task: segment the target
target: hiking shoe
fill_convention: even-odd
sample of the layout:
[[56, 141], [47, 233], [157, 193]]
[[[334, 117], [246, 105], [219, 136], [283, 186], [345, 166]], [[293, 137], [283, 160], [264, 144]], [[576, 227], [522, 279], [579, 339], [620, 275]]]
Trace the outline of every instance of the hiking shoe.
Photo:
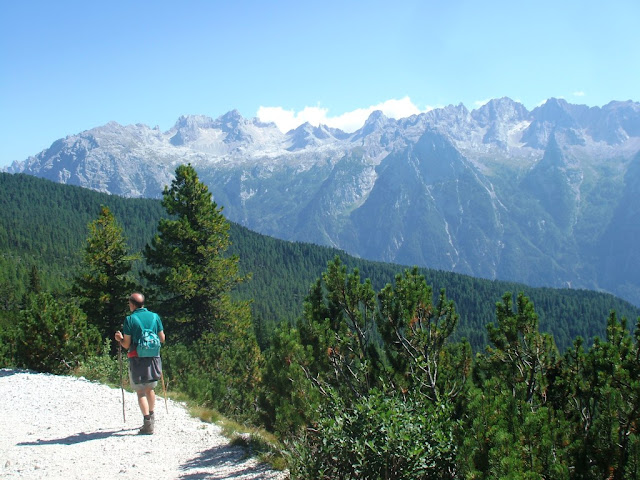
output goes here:
[[154, 430], [154, 423], [153, 419], [149, 418], [151, 419], [144, 419], [143, 425], [140, 429], [138, 433], [138, 434], [147, 435], [153, 434]]

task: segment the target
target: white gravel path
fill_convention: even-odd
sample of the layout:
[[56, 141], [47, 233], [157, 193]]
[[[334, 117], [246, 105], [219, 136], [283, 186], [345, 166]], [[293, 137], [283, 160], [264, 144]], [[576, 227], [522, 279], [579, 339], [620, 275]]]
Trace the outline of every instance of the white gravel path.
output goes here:
[[142, 421], [135, 394], [125, 391], [126, 424], [123, 420], [121, 391], [82, 378], [59, 376], [0, 368], [0, 479], [134, 479], [147, 478], [157, 480], [235, 479], [239, 480], [260, 479], [287, 479], [286, 472], [273, 471], [253, 458], [248, 457], [244, 448], [230, 445], [228, 439], [222, 436], [219, 427], [191, 417], [180, 403], [168, 400], [168, 414], [163, 399], [159, 394], [155, 410], [156, 430], [154, 435], [136, 435]]

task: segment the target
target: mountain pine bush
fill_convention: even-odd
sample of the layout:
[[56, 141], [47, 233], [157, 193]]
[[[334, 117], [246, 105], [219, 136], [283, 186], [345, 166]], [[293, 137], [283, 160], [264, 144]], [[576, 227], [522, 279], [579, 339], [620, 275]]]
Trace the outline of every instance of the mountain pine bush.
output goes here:
[[97, 354], [100, 350], [101, 338], [96, 328], [88, 324], [86, 316], [78, 306], [73, 303], [55, 299], [51, 294], [46, 293], [32, 294], [27, 296], [25, 308], [20, 312], [17, 327], [17, 335], [16, 356], [17, 363], [21, 366], [39, 371], [59, 374], [70, 372], [79, 365], [81, 361], [91, 355]]

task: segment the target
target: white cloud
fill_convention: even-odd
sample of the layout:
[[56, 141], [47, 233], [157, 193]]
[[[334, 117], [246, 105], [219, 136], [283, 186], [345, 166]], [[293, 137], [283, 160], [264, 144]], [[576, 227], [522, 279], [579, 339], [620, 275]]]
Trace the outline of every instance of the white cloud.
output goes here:
[[581, 91], [577, 91], [573, 92], [573, 95], [579, 97], [583, 97], [585, 96], [585, 92]]
[[292, 110], [286, 110], [281, 107], [266, 107], [260, 106], [257, 113], [257, 117], [264, 122], [272, 122], [276, 124], [281, 131], [286, 132], [306, 122], [310, 123], [317, 126], [321, 123], [327, 123], [324, 121], [327, 117], [328, 109], [317, 107], [306, 107], [301, 111], [296, 113]]
[[484, 100], [480, 100], [474, 101], [474, 106], [477, 108], [479, 108], [483, 106], [488, 103], [491, 99], [486, 99]]
[[393, 99], [365, 108], [361, 108], [335, 116], [330, 116], [328, 108], [316, 107], [306, 107], [300, 111], [286, 110], [281, 107], [268, 107], [260, 106], [256, 115], [262, 122], [274, 122], [282, 132], [286, 132], [306, 122], [316, 126], [322, 124], [348, 132], [353, 132], [361, 127], [373, 111], [381, 110], [385, 116], [398, 119], [407, 117], [431, 110], [430, 106], [421, 111], [407, 96], [401, 99]]

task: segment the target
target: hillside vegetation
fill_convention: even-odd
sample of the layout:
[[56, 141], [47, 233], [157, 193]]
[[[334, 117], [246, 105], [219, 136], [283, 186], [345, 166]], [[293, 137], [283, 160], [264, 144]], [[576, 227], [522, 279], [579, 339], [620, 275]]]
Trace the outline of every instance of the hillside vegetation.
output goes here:
[[[122, 227], [131, 252], [141, 252], [156, 232], [158, 221], [166, 214], [158, 199], [130, 199], [99, 193], [79, 187], [63, 185], [27, 175], [0, 173], [0, 289], [6, 302], [23, 294], [32, 268], [37, 267], [43, 286], [48, 289], [61, 290], [69, 286], [81, 263], [81, 252], [88, 234], [87, 225], [96, 218], [102, 205], [108, 206]], [[241, 274], [251, 273], [251, 280], [240, 285], [236, 293], [240, 298], [251, 301], [259, 344], [266, 346], [274, 327], [284, 321], [293, 322], [301, 315], [303, 302], [312, 284], [327, 267], [328, 262], [339, 256], [348, 269], [357, 268], [363, 278], [370, 279], [374, 288], [380, 289], [394, 280], [394, 276], [409, 267], [358, 259], [335, 249], [305, 243], [284, 241], [262, 235], [231, 223], [229, 253], [238, 255]], [[430, 269], [419, 269], [436, 294], [443, 288], [456, 307], [461, 318], [454, 338], [466, 337], [476, 351], [487, 344], [486, 325], [495, 320], [495, 304], [500, 301], [504, 292], [523, 293], [532, 300], [540, 319], [540, 329], [551, 333], [562, 350], [569, 346], [578, 335], [589, 342], [597, 335], [604, 336], [605, 320], [612, 310], [630, 319], [640, 316], [640, 309], [609, 294], [583, 290], [535, 288], [515, 283], [473, 278], [469, 276]], [[143, 262], [138, 262], [133, 268], [140, 270]]]

